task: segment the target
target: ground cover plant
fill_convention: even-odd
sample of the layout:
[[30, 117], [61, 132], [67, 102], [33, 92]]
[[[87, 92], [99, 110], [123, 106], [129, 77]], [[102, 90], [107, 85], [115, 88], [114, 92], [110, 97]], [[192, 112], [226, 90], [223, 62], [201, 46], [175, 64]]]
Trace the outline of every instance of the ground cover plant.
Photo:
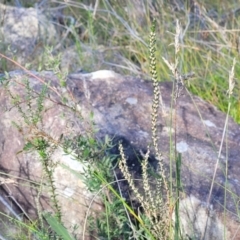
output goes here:
[[[147, 162], [149, 151], [145, 154], [143, 163], [143, 183], [147, 201], [139, 194], [139, 200], [145, 211], [137, 215], [132, 206], [121, 197], [121, 191], [117, 192], [112, 186], [116, 181], [112, 164], [114, 156], [106, 156], [100, 154], [110, 147], [108, 139], [101, 145], [93, 140], [92, 136], [82, 139], [57, 141], [52, 143], [38, 135], [26, 144], [24, 150], [32, 150], [37, 151], [50, 184], [49, 192], [52, 196], [52, 203], [56, 212], [55, 216], [46, 215], [44, 221], [40, 218], [37, 224], [22, 224], [24, 229], [29, 232], [29, 237], [25, 235], [26, 239], [30, 239], [37, 235], [38, 239], [74, 239], [74, 234], [69, 233], [61, 224], [61, 208], [58, 204], [54, 183], [51, 175], [54, 168], [50, 161], [52, 153], [59, 143], [67, 155], [73, 152], [68, 152], [69, 146], [75, 145], [79, 148], [88, 149], [88, 153], [82, 153], [87, 160], [98, 151], [103, 160], [86, 171], [86, 182], [92, 191], [99, 191], [105, 205], [105, 211], [99, 220], [91, 219], [92, 223], [96, 223], [93, 233], [97, 228], [97, 234], [104, 239], [160, 239], [182, 239], [182, 235], [178, 221], [178, 192], [173, 192], [171, 184], [180, 189], [180, 174], [181, 156], [175, 155], [172, 167], [177, 170], [178, 176], [176, 180], [172, 180], [170, 186], [164, 175], [164, 170], [161, 166], [161, 154], [157, 148], [156, 110], [159, 106], [159, 93], [157, 89], [157, 81], [171, 79], [180, 84], [175, 86], [187, 87], [193, 92], [215, 104], [222, 110], [233, 116], [235, 120], [239, 122], [240, 105], [238, 83], [234, 81], [234, 65], [237, 76], [239, 67], [233, 63], [233, 57], [238, 61], [237, 51], [238, 46], [232, 46], [232, 42], [236, 41], [236, 31], [224, 31], [222, 25], [226, 24], [230, 28], [235, 27], [237, 17], [236, 13], [230, 22], [227, 17], [212, 20], [203, 6], [196, 5], [195, 11], [201, 11], [197, 15], [203, 17], [203, 21], [193, 26], [192, 30], [187, 29], [186, 16], [190, 17], [189, 6], [184, 6], [189, 12], [185, 11], [179, 5], [179, 10], [167, 7], [167, 4], [158, 2], [148, 5], [144, 2], [140, 2], [146, 11], [143, 18], [131, 16], [128, 11], [134, 8], [133, 3], [125, 2], [119, 3], [115, 1], [104, 1], [100, 3], [90, 4], [83, 1], [66, 2], [54, 1], [65, 6], [65, 14], [72, 14], [77, 21], [70, 32], [68, 37], [77, 45], [81, 62], [81, 41], [95, 49], [102, 43], [106, 51], [112, 48], [116, 48], [118, 53], [125, 60], [126, 64], [117, 67], [123, 70], [129, 62], [132, 61], [131, 69], [125, 69], [129, 73], [147, 77], [151, 75], [155, 89], [153, 97], [153, 107], [152, 118], [153, 130], [152, 135], [154, 154], [158, 155], [160, 172], [156, 178], [159, 189], [163, 188], [168, 200], [162, 199], [153, 199], [151, 194], [147, 169]], [[27, 79], [25, 83], [28, 97], [29, 112], [25, 113], [21, 108], [21, 102], [16, 96], [12, 96], [14, 105], [18, 107], [26, 124], [36, 126], [41, 120], [41, 115], [44, 98], [46, 94], [46, 88], [42, 89], [36, 109], [31, 109], [32, 93]], [[125, 177], [129, 183], [130, 187], [135, 188], [131, 178], [131, 174], [127, 171], [123, 149], [120, 143], [119, 147], [120, 155], [120, 166]], [[48, 62], [47, 68], [60, 74], [61, 85], [64, 89], [64, 78], [66, 74], [61, 72], [58, 61]], [[149, 33], [153, 20], [153, 13], [155, 16], [157, 29], [153, 28], [151, 33], [149, 46]], [[175, 88], [173, 103], [177, 103], [180, 89]], [[83, 24], [83, 33], [77, 36], [78, 23]], [[86, 63], [87, 71], [95, 66], [88, 67], [93, 63]], [[54, 59], [50, 51], [48, 51], [48, 59]], [[195, 74], [194, 81], [188, 81], [193, 75], [192, 70]], [[233, 68], [229, 78], [228, 73], [233, 64]], [[162, 219], [158, 217], [159, 213], [166, 217]], [[183, 22], [182, 25], [186, 28], [181, 28], [179, 22]], [[176, 222], [171, 221], [174, 214]], [[106, 175], [106, 169], [109, 169], [109, 175]], [[145, 202], [152, 202], [151, 207]], [[166, 22], [175, 23], [169, 26]], [[21, 234], [18, 239], [24, 239]], [[135, 189], [136, 196], [139, 190]], [[209, 6], [207, 0], [205, 6]], [[139, 23], [139, 19], [145, 23]], [[70, 29], [69, 24], [65, 27]], [[175, 31], [177, 25], [177, 34]]]

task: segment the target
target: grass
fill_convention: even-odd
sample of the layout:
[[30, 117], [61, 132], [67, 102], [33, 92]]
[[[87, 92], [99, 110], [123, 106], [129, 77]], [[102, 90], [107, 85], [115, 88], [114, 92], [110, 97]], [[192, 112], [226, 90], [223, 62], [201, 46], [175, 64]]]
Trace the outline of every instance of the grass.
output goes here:
[[[227, 112], [228, 99], [224, 96], [227, 85], [228, 72], [231, 67], [231, 60], [234, 56], [238, 63], [239, 53], [239, 41], [238, 37], [239, 27], [237, 5], [235, 1], [226, 1], [218, 0], [213, 3], [207, 0], [195, 5], [195, 16], [189, 0], [184, 4], [170, 4], [165, 1], [153, 1], [152, 4], [143, 0], [125, 1], [120, 2], [107, 0], [101, 1], [61, 1], [55, 0], [52, 4], [42, 1], [40, 6], [52, 10], [57, 6], [64, 8], [60, 15], [62, 19], [61, 32], [64, 36], [53, 50], [55, 53], [64, 51], [66, 47], [75, 46], [73, 52], [76, 59], [68, 68], [69, 72], [76, 71], [80, 67], [87, 71], [94, 71], [105, 68], [115, 70], [120, 73], [140, 76], [149, 79], [148, 42], [148, 34], [151, 24], [153, 15], [157, 20], [156, 43], [157, 53], [156, 57], [159, 61], [162, 56], [170, 59], [174, 52], [170, 45], [175, 29], [175, 22], [178, 18], [183, 30], [180, 41], [181, 49], [181, 69], [182, 73], [195, 71], [195, 78], [188, 83], [188, 90], [218, 107], [222, 111]], [[236, 78], [236, 85], [232, 99], [232, 107], [230, 114], [236, 122], [240, 123], [240, 107], [238, 74], [240, 70], [237, 63], [235, 68]], [[169, 81], [172, 77], [169, 73], [167, 65], [157, 64], [158, 77], [159, 81]], [[22, 0], [17, 2], [29, 7], [32, 2]]]
[[[224, 20], [223, 16], [224, 12], [218, 7], [223, 5], [225, 9], [234, 9], [234, 3], [218, 0], [215, 7], [211, 5], [210, 1], [202, 1], [202, 5], [195, 8], [199, 11], [205, 27], [200, 26], [199, 22], [191, 22], [190, 6], [186, 4], [182, 10], [173, 9], [169, 4], [158, 1], [151, 5], [142, 0], [130, 1], [112, 1], [105, 0], [89, 2], [79, 1], [54, 1], [65, 7], [62, 14], [65, 24], [62, 28], [69, 32], [67, 37], [63, 39], [57, 52], [62, 51], [64, 47], [74, 45], [79, 58], [79, 63], [86, 71], [94, 71], [104, 66], [112, 68], [121, 73], [134, 75], [152, 79], [154, 87], [152, 118], [152, 140], [154, 153], [159, 161], [159, 170], [155, 178], [158, 191], [158, 198], [152, 194], [152, 180], [149, 175], [147, 162], [149, 151], [144, 155], [142, 164], [143, 172], [142, 178], [144, 193], [140, 192], [134, 184], [135, 181], [127, 168], [123, 148], [119, 144], [121, 170], [141, 205], [144, 211], [138, 213], [132, 204], [122, 197], [120, 190], [116, 190], [113, 186], [118, 186], [120, 180], [116, 179], [115, 170], [112, 164], [117, 156], [103, 154], [111, 147], [108, 139], [101, 143], [95, 141], [91, 135], [82, 138], [51, 142], [51, 137], [46, 133], [39, 134], [39, 123], [41, 123], [41, 114], [44, 110], [43, 104], [47, 89], [55, 91], [60, 97], [61, 93], [47, 85], [38, 97], [37, 108], [32, 108], [33, 92], [29, 86], [28, 80], [24, 83], [26, 88], [28, 113], [21, 108], [21, 101], [9, 92], [27, 126], [35, 129], [35, 137], [28, 141], [23, 150], [37, 152], [42, 163], [49, 185], [49, 193], [52, 197], [52, 204], [55, 210], [55, 216], [45, 215], [39, 210], [39, 221], [35, 224], [26, 224], [13, 220], [23, 228], [31, 233], [29, 239], [36, 233], [40, 239], [74, 239], [74, 235], [66, 231], [61, 221], [61, 207], [58, 202], [55, 185], [52, 175], [55, 166], [51, 163], [51, 155], [57, 147], [63, 148], [66, 154], [72, 155], [79, 162], [81, 158], [93, 164], [86, 168], [85, 182], [90, 190], [102, 198], [105, 210], [99, 218], [90, 218], [90, 223], [95, 224], [92, 233], [103, 239], [168, 239], [184, 239], [179, 220], [179, 189], [181, 189], [181, 162], [185, 160], [173, 150], [173, 157], [170, 161], [170, 179], [167, 179], [162, 164], [163, 159], [158, 148], [156, 123], [158, 117], [155, 113], [159, 107], [158, 81], [176, 80], [173, 102], [173, 109], [177, 107], [180, 89], [176, 86], [185, 87], [191, 92], [214, 104], [221, 110], [227, 113], [226, 124], [223, 130], [222, 145], [226, 136], [228, 117], [232, 116], [236, 122], [240, 123], [240, 100], [238, 75], [239, 71], [238, 56], [238, 27], [237, 15], [225, 20], [225, 29], [220, 23]], [[53, 54], [57, 50], [53, 48], [46, 48], [47, 53], [43, 68], [52, 70], [59, 78], [61, 88], [65, 88], [65, 78], [67, 73], [62, 71], [60, 65], [61, 57]], [[222, 149], [220, 147], [212, 181], [212, 187], [215, 182], [215, 175]], [[176, 149], [176, 135], [170, 136], [169, 145]], [[153, 15], [156, 20], [156, 29], [152, 29], [149, 46], [149, 32], [151, 28]], [[209, 13], [211, 9], [215, 10], [219, 19], [209, 18]], [[91, 49], [91, 58], [86, 59], [83, 52], [87, 48]], [[103, 54], [104, 60], [98, 65], [98, 54]], [[173, 114], [171, 124], [176, 128], [176, 119]], [[67, 16], [72, 16], [75, 20], [74, 24], [69, 22]], [[189, 74], [194, 71], [195, 75], [194, 79], [188, 79]], [[62, 99], [62, 104], [68, 107], [68, 99]], [[177, 172], [176, 179], [172, 177], [172, 171]], [[209, 194], [208, 204], [210, 204], [212, 189]], [[101, 161], [95, 161], [96, 152]], [[86, 230], [89, 223], [86, 218]], [[167, 197], [163, 198], [162, 190]], [[173, 192], [175, 185], [178, 190]], [[236, 64], [231, 61], [236, 58]], [[187, 76], [183, 82], [183, 75]], [[23, 126], [16, 125], [19, 129]], [[175, 221], [171, 221], [174, 215]]]
[[[94, 62], [99, 60], [94, 57], [94, 51], [104, 52], [105, 58], [103, 65], [109, 68], [114, 67], [118, 72], [128, 74], [142, 76], [149, 79], [148, 42], [148, 32], [151, 26], [151, 19], [154, 15], [157, 21], [156, 42], [157, 54], [156, 58], [159, 59], [163, 56], [167, 58], [173, 56], [173, 49], [170, 45], [175, 29], [175, 20], [178, 19], [183, 27], [183, 31], [181, 34], [180, 44], [183, 49], [180, 56], [181, 62], [181, 71], [186, 73], [194, 70], [196, 76], [194, 80], [189, 82], [188, 87], [190, 91], [215, 105], [221, 110], [226, 112], [228, 100], [225, 96], [225, 90], [227, 87], [228, 72], [231, 67], [231, 60], [234, 56], [238, 61], [238, 31], [239, 27], [238, 14], [230, 16], [230, 11], [236, 8], [233, 1], [217, 1], [214, 6], [210, 1], [202, 1], [201, 4], [196, 6], [196, 11], [199, 11], [199, 16], [195, 16], [195, 21], [190, 9], [190, 5], [180, 6], [184, 9], [178, 11], [165, 2], [155, 1], [152, 5], [141, 0], [137, 0], [132, 2], [127, 1], [119, 3], [115, 1], [109, 1], [107, 0], [86, 4], [82, 1], [77, 1], [66, 3], [65, 15], [71, 14], [76, 20], [76, 26], [80, 25], [83, 32], [78, 37], [74, 34], [74, 42], [80, 41], [80, 45], [90, 46], [93, 51], [93, 59], [88, 63], [85, 59], [80, 63], [83, 68], [90, 71], [96, 70]], [[238, 80], [237, 81], [232, 101], [233, 107], [229, 114], [238, 122], [240, 121], [239, 112], [240, 108]], [[171, 80], [171, 76], [166, 65], [162, 64], [157, 64], [157, 70], [159, 74], [158, 79], [161, 81]], [[210, 19], [211, 12], [217, 15], [218, 19], [214, 18]], [[197, 17], [201, 18], [203, 26], [198, 22]], [[238, 63], [235, 70], [237, 75], [239, 71]], [[109, 54], [113, 62], [108, 61]], [[230, 9], [224, 12], [223, 9]], [[224, 14], [229, 17], [224, 18]], [[73, 28], [74, 32], [78, 28]], [[114, 56], [110, 53], [114, 51]], [[113, 58], [117, 55], [117, 59]]]

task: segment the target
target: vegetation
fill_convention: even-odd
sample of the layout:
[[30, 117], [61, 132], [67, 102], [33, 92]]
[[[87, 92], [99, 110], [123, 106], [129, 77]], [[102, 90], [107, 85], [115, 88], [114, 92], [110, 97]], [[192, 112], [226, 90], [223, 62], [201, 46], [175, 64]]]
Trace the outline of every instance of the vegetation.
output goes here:
[[[148, 36], [152, 20], [155, 16], [157, 29], [156, 34], [156, 57], [159, 62], [156, 67], [159, 74], [158, 79], [162, 81], [171, 81], [172, 77], [166, 65], [161, 63], [161, 57], [170, 58], [173, 54], [173, 49], [170, 45], [175, 31], [175, 23], [178, 18], [182, 28], [180, 39], [180, 45], [182, 49], [179, 57], [181, 71], [186, 73], [194, 71], [196, 77], [187, 84], [188, 90], [216, 106], [222, 111], [227, 112], [228, 99], [226, 95], [228, 72], [231, 67], [232, 58], [235, 57], [238, 63], [239, 51], [239, 40], [238, 36], [239, 22], [239, 8], [236, 1], [230, 1], [218, 0], [214, 2], [205, 0], [195, 4], [191, 1], [156, 1], [151, 2], [140, 0], [118, 2], [113, 0], [93, 1], [76, 0], [74, 1], [56, 1], [52, 3], [45, 1], [40, 1], [38, 6], [48, 11], [55, 11], [57, 5], [61, 10], [58, 14], [60, 22], [55, 22], [60, 28], [60, 32], [63, 36], [53, 49], [53, 53], [65, 51], [67, 47], [75, 46], [74, 51], [77, 55], [76, 60], [72, 59], [68, 68], [69, 72], [75, 71], [81, 68], [86, 71], [95, 71], [99, 69], [113, 69], [120, 73], [140, 76], [149, 79], [148, 42]], [[235, 68], [236, 76], [236, 85], [232, 99], [232, 107], [230, 114], [236, 122], [240, 122], [240, 107], [238, 79], [239, 67], [237, 63]], [[5, 1], [9, 4], [18, 2], [20, 6], [31, 7], [36, 6], [34, 1], [17, 0], [19, 1]], [[36, 62], [35, 67], [39, 67]]]
[[[22, 99], [12, 93], [8, 87], [9, 82], [6, 76], [2, 81], [24, 121], [30, 130], [30, 135], [25, 135], [26, 143], [21, 154], [30, 151], [37, 153], [45, 174], [49, 194], [54, 211], [54, 215], [43, 213], [37, 205], [39, 218], [35, 223], [30, 219], [25, 223], [18, 220], [11, 219], [21, 230], [13, 239], [75, 239], [74, 231], [66, 230], [62, 221], [61, 207], [58, 201], [58, 196], [53, 176], [56, 165], [52, 158], [54, 151], [59, 148], [76, 160], [85, 163], [92, 163], [86, 165], [84, 180], [89, 190], [100, 196], [104, 205], [104, 211], [98, 217], [88, 216], [86, 223], [92, 235], [101, 239], [184, 239], [180, 226], [179, 213], [179, 192], [181, 188], [181, 155], [174, 154], [174, 160], [170, 164], [170, 170], [174, 168], [177, 176], [173, 179], [167, 179], [164, 167], [162, 154], [158, 148], [157, 125], [157, 111], [159, 107], [160, 93], [158, 87], [158, 80], [172, 80], [175, 84], [173, 99], [173, 108], [177, 108], [177, 103], [182, 89], [185, 88], [212, 103], [240, 123], [240, 97], [238, 83], [234, 76], [234, 71], [237, 78], [239, 72], [238, 59], [237, 17], [238, 12], [234, 10], [232, 15], [224, 14], [221, 9], [235, 9], [231, 2], [226, 3], [219, 0], [215, 7], [207, 1], [203, 1], [202, 6], [195, 4], [194, 8], [188, 3], [184, 5], [172, 4], [160, 1], [155, 1], [151, 4], [141, 0], [129, 1], [105, 1], [55, 1], [61, 6], [65, 6], [62, 15], [63, 23], [62, 27], [66, 29], [67, 34], [57, 49], [46, 48], [46, 54], [40, 68], [53, 71], [59, 77], [61, 89], [58, 93], [60, 97], [66, 86], [65, 80], [66, 72], [61, 69], [61, 58], [56, 53], [73, 44], [79, 55], [79, 64], [87, 71], [97, 70], [99, 65], [94, 64], [100, 59], [94, 56], [103, 51], [105, 59], [113, 59], [113, 63], [104, 61], [102, 66], [108, 66], [119, 72], [144, 77], [152, 80], [154, 88], [151, 120], [152, 124], [152, 144], [144, 155], [142, 162], [142, 179], [143, 193], [139, 191], [134, 179], [127, 166], [124, 147], [120, 141], [116, 143], [119, 149], [119, 155], [107, 154], [113, 146], [111, 139], [106, 138], [103, 142], [99, 142], [94, 139], [95, 130], [93, 122], [89, 135], [70, 138], [63, 135], [61, 139], [54, 139], [47, 133], [42, 130], [44, 105], [48, 92], [53, 90], [46, 83], [37, 95], [31, 87], [27, 78], [24, 83], [26, 92], [25, 103], [27, 107], [27, 113], [22, 107]], [[137, 212], [136, 206], [123, 197], [119, 183], [122, 179], [116, 178], [116, 162], [118, 162], [122, 174], [127, 181], [143, 211]], [[148, 162], [149, 152], [153, 150], [159, 165], [153, 180]], [[73, 111], [81, 118], [81, 114], [78, 109], [68, 105], [68, 96], [61, 99], [63, 105]], [[86, 59], [84, 55], [84, 50], [86, 46], [91, 48], [92, 58]], [[15, 121], [14, 125], [21, 131], [22, 126]], [[157, 187], [157, 194], [153, 195], [152, 186]], [[219, 154], [214, 174], [213, 183], [219, 161]], [[226, 131], [228, 118], [226, 118], [226, 125], [223, 131], [223, 137]], [[175, 140], [170, 140], [169, 145], [177, 144]], [[112, 50], [117, 58], [115, 62]], [[69, 22], [69, 15], [74, 21]], [[40, 195], [42, 186], [38, 187]], [[24, 1], [16, 1], [24, 5]], [[212, 196], [209, 192], [209, 201]], [[151, 28], [149, 45], [149, 32]]]

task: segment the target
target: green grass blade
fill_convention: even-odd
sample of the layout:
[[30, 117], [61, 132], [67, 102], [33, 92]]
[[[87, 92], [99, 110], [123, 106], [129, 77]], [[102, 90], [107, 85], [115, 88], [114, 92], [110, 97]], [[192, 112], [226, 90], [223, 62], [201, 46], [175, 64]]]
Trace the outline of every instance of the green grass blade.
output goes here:
[[58, 236], [62, 237], [63, 240], [73, 240], [75, 239], [71, 237], [67, 230], [62, 224], [58, 222], [56, 218], [51, 215], [47, 213], [47, 214], [44, 215], [45, 218], [49, 225], [51, 226], [52, 230], [54, 230], [58, 235]]

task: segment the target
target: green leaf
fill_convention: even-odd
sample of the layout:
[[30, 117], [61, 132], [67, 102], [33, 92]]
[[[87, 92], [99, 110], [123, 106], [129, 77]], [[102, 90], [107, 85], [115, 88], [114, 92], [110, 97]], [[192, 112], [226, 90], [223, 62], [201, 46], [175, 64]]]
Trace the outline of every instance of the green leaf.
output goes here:
[[49, 225], [51, 226], [52, 230], [54, 230], [59, 236], [63, 238], [63, 240], [74, 240], [74, 238], [72, 238], [67, 230], [62, 224], [57, 221], [57, 219], [48, 213], [46, 214], [44, 214], [44, 216]]
[[28, 144], [27, 142], [23, 148], [24, 151], [28, 151], [32, 149], [34, 146], [31, 142], [28, 142]]
[[93, 121], [94, 116], [94, 112], [92, 110], [90, 113], [90, 117], [89, 115], [91, 121]]

